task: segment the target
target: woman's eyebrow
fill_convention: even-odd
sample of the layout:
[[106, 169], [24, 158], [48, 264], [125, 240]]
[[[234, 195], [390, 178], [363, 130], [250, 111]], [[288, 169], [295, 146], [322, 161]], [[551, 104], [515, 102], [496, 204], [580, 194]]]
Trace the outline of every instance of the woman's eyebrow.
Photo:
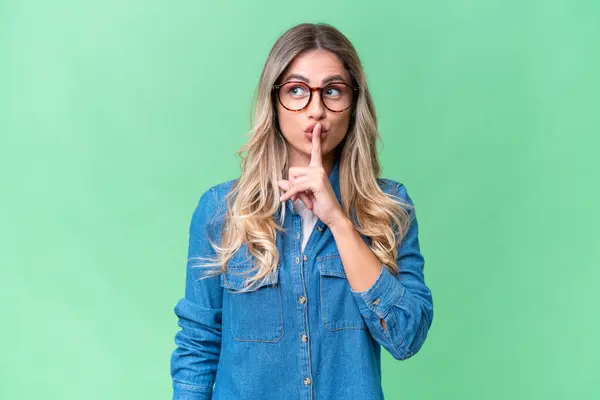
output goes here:
[[[345, 81], [344, 77], [338, 74], [339, 75], [335, 75], [329, 76], [324, 79], [323, 78], [322, 84], [325, 85], [333, 81], [340, 81], [345, 82]], [[308, 84], [309, 82], [308, 78], [298, 74], [290, 74], [284, 79], [284, 83], [285, 82], [291, 79], [297, 79], [302, 81]]]

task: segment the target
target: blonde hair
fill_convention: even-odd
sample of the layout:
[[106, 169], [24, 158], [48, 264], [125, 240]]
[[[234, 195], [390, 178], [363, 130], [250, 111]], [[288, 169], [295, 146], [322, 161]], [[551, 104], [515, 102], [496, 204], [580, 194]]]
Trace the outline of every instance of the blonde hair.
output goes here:
[[302, 52], [309, 50], [322, 49], [332, 52], [340, 59], [353, 78], [352, 85], [360, 87], [346, 136], [335, 150], [340, 162], [339, 167], [340, 194], [344, 213], [354, 221], [356, 230], [369, 239], [369, 246], [376, 256], [392, 273], [397, 274], [398, 268], [396, 264], [397, 248], [408, 229], [410, 214], [404, 207], [413, 207], [395, 196], [384, 193], [377, 182], [381, 170], [376, 147], [377, 139], [381, 140], [378, 131], [375, 109], [358, 55], [350, 41], [340, 32], [330, 25], [302, 23], [293, 27], [280, 36], [272, 48], [265, 63], [254, 95], [252, 129], [246, 134], [251, 138], [236, 154], [241, 157], [241, 175], [233, 184], [225, 199], [227, 208], [224, 218], [220, 244], [210, 242], [216, 253], [216, 259], [201, 258], [212, 261], [198, 266], [220, 266], [216, 269], [208, 270], [204, 278], [226, 272], [227, 263], [243, 244], [247, 244], [248, 250], [255, 260], [252, 270], [257, 272], [247, 281], [247, 291], [254, 285], [262, 285], [276, 270], [280, 257], [276, 244], [276, 231], [284, 231], [282, 217], [279, 222], [273, 216], [286, 204], [279, 201], [280, 189], [277, 183], [288, 169], [287, 146], [278, 126], [272, 89], [293, 59]]

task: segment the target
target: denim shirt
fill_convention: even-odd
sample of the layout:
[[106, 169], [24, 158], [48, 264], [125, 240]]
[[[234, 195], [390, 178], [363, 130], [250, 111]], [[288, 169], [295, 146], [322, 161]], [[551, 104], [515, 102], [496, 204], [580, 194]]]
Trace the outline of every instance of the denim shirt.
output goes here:
[[[224, 199], [234, 180], [211, 186], [203, 193], [193, 214], [190, 226], [185, 292], [174, 308], [180, 329], [175, 336], [176, 349], [172, 352], [170, 366], [174, 399], [260, 400], [347, 400], [384, 399], [381, 383], [381, 346], [397, 360], [404, 360], [412, 356], [422, 347], [433, 319], [432, 295], [424, 280], [424, 259], [419, 249], [418, 228], [414, 208], [410, 210], [411, 225], [399, 248], [397, 261], [400, 272], [396, 277], [382, 264], [381, 272], [370, 288], [364, 291], [354, 291], [349, 285], [335, 240], [327, 226], [318, 219], [302, 252], [302, 221], [289, 198], [285, 205], [284, 232], [277, 232], [276, 243], [280, 256], [277, 271], [261, 286], [251, 292], [239, 293], [244, 284], [244, 277], [237, 274], [253, 267], [253, 259], [244, 244], [230, 261], [227, 273], [199, 280], [200, 268], [194, 268], [194, 257], [215, 255], [207, 239], [218, 242], [225, 205]], [[379, 177], [377, 181], [384, 192], [397, 196], [414, 206], [403, 184]], [[330, 183], [341, 205], [338, 160], [329, 175]], [[381, 319], [385, 321], [387, 329], [382, 326]]]

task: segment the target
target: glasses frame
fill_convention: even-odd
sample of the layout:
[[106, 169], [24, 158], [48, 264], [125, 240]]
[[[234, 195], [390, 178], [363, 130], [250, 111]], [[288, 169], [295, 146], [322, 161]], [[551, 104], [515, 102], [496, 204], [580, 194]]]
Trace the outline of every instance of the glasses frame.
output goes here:
[[[359, 87], [354, 87], [344, 82], [331, 82], [324, 86], [320, 87], [312, 87], [304, 82], [300, 81], [288, 81], [278, 85], [273, 85], [272, 90], [277, 92], [276, 94], [278, 102], [286, 109], [293, 112], [300, 112], [310, 105], [312, 100], [313, 94], [316, 90], [320, 92], [320, 100], [324, 107], [330, 111], [336, 113], [340, 113], [345, 111], [352, 107], [356, 100], [358, 96]], [[286, 107], [281, 100], [279, 93], [279, 89], [285, 85], [290, 83], [296, 83], [301, 84], [308, 87], [310, 91], [308, 101], [306, 105], [300, 109], [291, 109]], [[354, 93], [352, 101], [349, 106], [342, 110], [333, 110], [327, 107], [323, 99], [323, 90], [334, 84], [342, 84], [352, 89]]]

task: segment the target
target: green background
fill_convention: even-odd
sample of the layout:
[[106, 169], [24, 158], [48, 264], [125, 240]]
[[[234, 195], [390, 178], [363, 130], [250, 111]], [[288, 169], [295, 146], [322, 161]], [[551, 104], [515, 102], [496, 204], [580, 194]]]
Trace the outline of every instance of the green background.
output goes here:
[[420, 352], [408, 361], [397, 361], [383, 350], [384, 390], [388, 399], [600, 399], [600, 337], [598, 172], [600, 65], [600, 3], [594, 0], [458, 1], [201, 2], [197, 1], [4, 1], [0, 1], [0, 133], [1, 314], [0, 399], [170, 399], [169, 360], [177, 327], [173, 307], [183, 293], [188, 230], [191, 215], [201, 193], [211, 185], [239, 176], [238, 150], [248, 138], [251, 97], [267, 54], [278, 36], [297, 22], [330, 22], [350, 38], [362, 58], [380, 121], [382, 176], [404, 182], [418, 210], [426, 279], [434, 295], [435, 318], [427, 341]]

